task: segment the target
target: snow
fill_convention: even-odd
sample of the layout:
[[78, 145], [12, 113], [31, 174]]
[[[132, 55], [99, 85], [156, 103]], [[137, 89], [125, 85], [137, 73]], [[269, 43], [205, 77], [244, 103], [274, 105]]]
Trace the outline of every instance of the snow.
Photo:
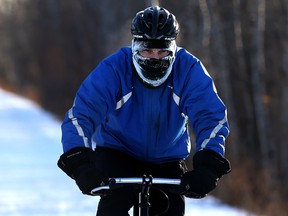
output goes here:
[[[0, 143], [1, 147], [0, 154], [0, 216], [53, 216], [91, 216], [95, 214], [99, 198], [81, 194], [72, 180], [68, 177], [57, 167], [56, 163], [59, 157], [62, 153], [60, 126], [61, 122], [32, 101], [0, 89]], [[241, 216], [252, 215], [242, 210], [228, 206], [211, 196], [199, 200], [187, 199], [186, 215], [216, 216], [218, 215]]]

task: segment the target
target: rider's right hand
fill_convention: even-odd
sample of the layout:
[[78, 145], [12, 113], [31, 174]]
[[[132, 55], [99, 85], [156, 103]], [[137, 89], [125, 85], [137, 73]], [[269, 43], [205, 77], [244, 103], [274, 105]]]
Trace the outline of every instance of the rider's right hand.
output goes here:
[[59, 168], [63, 170], [66, 174], [76, 181], [76, 183], [83, 194], [91, 195], [91, 190], [102, 185], [106, 185], [108, 181], [108, 178], [105, 178], [103, 174], [96, 168], [93, 159], [94, 151], [91, 149], [83, 147], [77, 147], [68, 151], [61, 155], [59, 159], [57, 164]]

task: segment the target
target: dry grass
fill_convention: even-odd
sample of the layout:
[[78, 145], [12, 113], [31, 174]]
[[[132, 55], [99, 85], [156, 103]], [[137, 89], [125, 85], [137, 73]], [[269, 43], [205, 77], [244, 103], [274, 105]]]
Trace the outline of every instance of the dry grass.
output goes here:
[[223, 177], [220, 181], [218, 187], [215, 191], [214, 194], [224, 201], [234, 206], [242, 208], [261, 216], [288, 216], [287, 199], [285, 200], [284, 194], [281, 189], [281, 181], [275, 180], [277, 178], [271, 178], [272, 172], [267, 168], [261, 170], [257, 169], [253, 166], [251, 162], [247, 161], [238, 167], [233, 167], [232, 172], [228, 175]]

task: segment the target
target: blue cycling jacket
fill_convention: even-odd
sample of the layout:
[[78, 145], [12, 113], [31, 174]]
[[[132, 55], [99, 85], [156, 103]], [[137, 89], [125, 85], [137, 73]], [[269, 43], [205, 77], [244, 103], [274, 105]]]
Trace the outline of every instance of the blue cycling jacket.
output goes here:
[[191, 148], [187, 131], [187, 121], [189, 120], [196, 136], [196, 151], [203, 149], [211, 149], [224, 156], [224, 143], [229, 131], [225, 106], [217, 94], [213, 81], [202, 64], [198, 59], [182, 48], [177, 48], [176, 57], [172, 71], [165, 83], [155, 89], [143, 85], [133, 68], [131, 47], [124, 47], [102, 61], [82, 83], [76, 95], [73, 107], [67, 112], [62, 125], [62, 140], [64, 152], [79, 146], [93, 148], [99, 146], [121, 150], [140, 160], [156, 163], [161, 163], [184, 159], [188, 156]]

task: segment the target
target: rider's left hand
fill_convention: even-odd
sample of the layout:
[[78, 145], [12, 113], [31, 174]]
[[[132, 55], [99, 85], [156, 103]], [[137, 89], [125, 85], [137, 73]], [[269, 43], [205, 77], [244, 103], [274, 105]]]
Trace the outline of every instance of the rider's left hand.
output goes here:
[[218, 180], [221, 176], [230, 172], [231, 170], [229, 161], [217, 153], [210, 150], [202, 150], [197, 152], [193, 158], [193, 162], [194, 170], [184, 173], [181, 179], [181, 186], [177, 188], [173, 189], [173, 192], [184, 195], [191, 198], [202, 198], [206, 196], [209, 192], [216, 188]]

